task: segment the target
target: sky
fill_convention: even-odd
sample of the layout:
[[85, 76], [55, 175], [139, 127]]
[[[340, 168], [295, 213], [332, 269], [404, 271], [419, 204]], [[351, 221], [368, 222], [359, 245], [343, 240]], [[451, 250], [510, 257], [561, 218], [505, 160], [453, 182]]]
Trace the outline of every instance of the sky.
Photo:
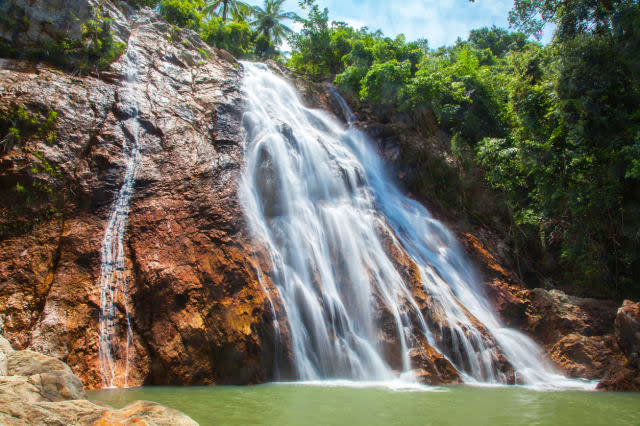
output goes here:
[[[471, 29], [494, 25], [508, 29], [507, 15], [513, 4], [513, 0], [476, 0], [473, 4], [467, 0], [316, 0], [321, 8], [328, 7], [331, 20], [346, 22], [355, 27], [367, 26], [371, 31], [381, 29], [385, 35], [393, 37], [403, 32], [409, 42], [426, 37], [431, 48], [453, 44], [458, 37], [466, 39]], [[293, 11], [303, 17], [307, 14], [298, 7], [298, 0], [286, 0], [284, 10]], [[550, 39], [552, 29], [547, 29], [542, 41], [547, 43]], [[246, 3], [260, 5], [264, 0], [250, 0]]]

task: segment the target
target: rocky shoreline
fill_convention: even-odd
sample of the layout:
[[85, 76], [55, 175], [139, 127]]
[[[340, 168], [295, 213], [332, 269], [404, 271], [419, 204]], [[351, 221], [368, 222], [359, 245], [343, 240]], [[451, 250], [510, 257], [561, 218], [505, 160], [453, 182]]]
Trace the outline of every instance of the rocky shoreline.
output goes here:
[[183, 413], [156, 403], [147, 401], [136, 401], [119, 410], [110, 407], [104, 404], [87, 400], [82, 381], [74, 375], [68, 365], [57, 359], [31, 350], [15, 351], [4, 337], [0, 336], [0, 424], [9, 426], [28, 425], [68, 425], [72, 424], [89, 425], [119, 424], [162, 425], [192, 426], [198, 424]]

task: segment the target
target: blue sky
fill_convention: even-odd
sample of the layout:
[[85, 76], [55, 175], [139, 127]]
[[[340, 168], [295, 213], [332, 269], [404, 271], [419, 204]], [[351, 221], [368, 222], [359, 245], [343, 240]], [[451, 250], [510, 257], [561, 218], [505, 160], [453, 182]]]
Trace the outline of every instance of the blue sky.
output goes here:
[[[507, 15], [513, 4], [513, 0], [476, 0], [474, 4], [466, 0], [317, 0], [318, 6], [329, 8], [331, 20], [344, 21], [356, 27], [365, 25], [371, 30], [381, 29], [387, 35], [393, 37], [400, 33], [404, 33], [408, 41], [423, 38], [428, 39], [430, 47], [434, 48], [454, 43], [458, 37], [466, 38], [471, 29], [494, 25], [508, 29]], [[284, 9], [294, 11], [304, 17], [304, 13], [298, 6], [298, 0], [286, 0]], [[262, 4], [263, 0], [248, 0], [249, 4]], [[549, 41], [551, 33], [549, 29], [542, 41]]]

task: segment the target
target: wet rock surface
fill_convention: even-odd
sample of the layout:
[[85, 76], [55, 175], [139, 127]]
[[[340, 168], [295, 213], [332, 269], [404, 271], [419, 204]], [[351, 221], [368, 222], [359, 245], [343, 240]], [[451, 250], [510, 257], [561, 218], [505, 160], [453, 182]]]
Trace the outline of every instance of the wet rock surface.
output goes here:
[[640, 302], [634, 303], [629, 300], [625, 300], [622, 306], [618, 309], [615, 321], [615, 333], [620, 346], [629, 360], [635, 363], [636, 367], [640, 368]]

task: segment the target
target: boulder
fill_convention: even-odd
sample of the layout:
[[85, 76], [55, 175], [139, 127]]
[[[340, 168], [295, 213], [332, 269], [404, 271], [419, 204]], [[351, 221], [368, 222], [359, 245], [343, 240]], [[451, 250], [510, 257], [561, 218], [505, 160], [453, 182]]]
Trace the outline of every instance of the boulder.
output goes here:
[[428, 345], [424, 345], [420, 348], [415, 348], [410, 350], [409, 354], [414, 373], [421, 383], [429, 385], [444, 385], [457, 384], [462, 382], [460, 375], [450, 362], [440, 353]]
[[4, 398], [13, 397], [17, 397], [26, 402], [38, 402], [44, 401], [53, 402], [74, 399], [85, 399], [86, 395], [81, 382], [79, 378], [71, 374], [58, 372], [52, 372], [50, 373], [44, 373], [28, 377], [22, 376], [6, 376], [0, 377], [0, 397]]
[[605, 391], [638, 392], [640, 392], [640, 372], [635, 368], [631, 368], [624, 366], [617, 366], [609, 370], [606, 375], [598, 384], [597, 389]]
[[46, 373], [42, 373], [35, 375], [29, 377], [29, 381], [41, 389], [41, 395], [46, 399], [53, 402], [57, 401], [66, 400], [85, 399], [86, 395], [81, 380], [73, 374], [59, 371], [54, 371]]
[[7, 362], [7, 366], [8, 375], [30, 376], [42, 373], [57, 372], [62, 372], [72, 374], [72, 372], [68, 365], [58, 359], [30, 350], [23, 350], [21, 351], [15, 351], [8, 356]]
[[177, 411], [152, 402], [144, 401], [137, 401], [122, 409], [118, 410], [85, 400], [75, 400], [52, 403], [48, 402], [40, 402], [27, 405], [18, 399], [0, 399], [0, 423], [7, 426], [38, 425], [57, 425], [61, 426], [72, 425], [129, 425], [168, 426], [172, 425], [181, 426], [191, 426], [198, 424], [187, 416]]
[[86, 401], [86, 396], [81, 380], [71, 372], [70, 368], [61, 361], [32, 351], [14, 351], [5, 339], [0, 335], [0, 356], [9, 353], [10, 365], [10, 375], [0, 374], [0, 425], [66, 425], [70, 424], [91, 425], [129, 424], [152, 425], [180, 425], [189, 426], [198, 424], [187, 416], [180, 412], [153, 402], [137, 401], [120, 410], [116, 410], [103, 404]]
[[634, 303], [629, 300], [625, 300], [622, 306], [618, 309], [615, 321], [615, 333], [618, 343], [630, 361], [632, 361], [637, 368], [640, 368], [640, 302]]
[[589, 379], [590, 380], [603, 378], [609, 369], [616, 366], [624, 364], [625, 360], [620, 351], [613, 335], [598, 336], [585, 336], [580, 334], [572, 333], [560, 339], [549, 351], [550, 357], [555, 363], [568, 377]]
[[96, 426], [102, 425], [125, 424], [135, 424], [164, 426], [192, 426], [198, 424], [187, 416], [180, 412], [153, 402], [145, 401], [136, 401], [119, 410], [109, 410], [104, 412], [93, 424]]

